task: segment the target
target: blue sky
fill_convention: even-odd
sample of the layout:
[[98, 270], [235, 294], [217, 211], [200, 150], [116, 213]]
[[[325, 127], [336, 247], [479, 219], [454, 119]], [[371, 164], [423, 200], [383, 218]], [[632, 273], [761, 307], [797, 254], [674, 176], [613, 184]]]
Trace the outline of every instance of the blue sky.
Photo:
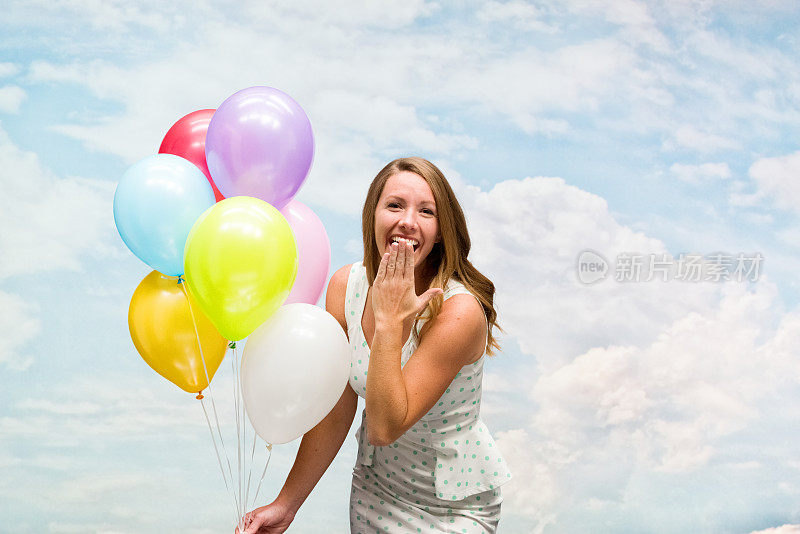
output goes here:
[[[386, 162], [401, 155], [420, 154], [436, 162], [451, 180], [467, 215], [473, 244], [470, 259], [495, 282], [505, 351], [486, 365], [484, 417], [516, 476], [506, 487], [501, 533], [681, 532], [790, 534], [800, 532], [800, 474], [795, 429], [800, 421], [800, 290], [796, 275], [800, 267], [800, 54], [796, 35], [800, 14], [795, 2], [589, 0], [526, 2], [345, 2], [332, 9], [313, 2], [170, 2], [13, 2], [0, 22], [0, 403], [0, 531], [78, 533], [221, 532], [231, 528], [232, 513], [198, 402], [154, 374], [135, 352], [126, 325], [131, 293], [149, 270], [127, 250], [114, 229], [111, 205], [116, 182], [129, 165], [155, 152], [169, 126], [192, 110], [215, 107], [240, 88], [267, 84], [291, 94], [310, 115], [317, 144], [314, 165], [299, 198], [321, 217], [331, 238], [333, 269], [360, 258], [360, 211], [369, 181]], [[588, 247], [613, 262], [617, 254], [762, 254], [764, 266], [755, 282], [601, 282], [584, 286], [576, 277], [576, 257]], [[347, 496], [356, 443], [351, 436], [289, 532], [347, 531]], [[265, 499], [275, 495], [295, 455], [296, 443], [275, 448], [265, 483]], [[231, 396], [230, 366], [222, 365], [213, 390], [221, 408]]]

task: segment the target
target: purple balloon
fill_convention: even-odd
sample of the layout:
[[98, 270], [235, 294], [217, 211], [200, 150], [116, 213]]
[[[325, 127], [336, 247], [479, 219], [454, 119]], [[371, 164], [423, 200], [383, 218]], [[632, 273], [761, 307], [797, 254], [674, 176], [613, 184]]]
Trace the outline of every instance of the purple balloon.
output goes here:
[[289, 223], [295, 237], [298, 253], [298, 272], [292, 289], [284, 304], [297, 303], [316, 304], [322, 293], [329, 272], [331, 252], [328, 236], [323, 224], [316, 214], [309, 208], [297, 200], [291, 200], [281, 211]]
[[313, 159], [314, 143], [310, 121], [300, 105], [286, 93], [270, 87], [256, 86], [239, 91], [224, 101], [214, 113], [207, 131], [205, 149], [209, 172], [218, 188], [225, 197], [238, 196], [250, 196], [260, 198], [280, 209], [292, 199], [305, 181]]

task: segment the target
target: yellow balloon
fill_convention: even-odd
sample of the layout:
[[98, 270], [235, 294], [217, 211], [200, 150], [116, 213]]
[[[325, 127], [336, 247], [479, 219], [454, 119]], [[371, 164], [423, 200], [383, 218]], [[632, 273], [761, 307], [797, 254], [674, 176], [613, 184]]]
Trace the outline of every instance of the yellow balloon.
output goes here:
[[[147, 364], [165, 378], [187, 392], [197, 393], [206, 388], [225, 355], [227, 343], [182, 286], [177, 277], [166, 276], [153, 270], [142, 281], [136, 289], [130, 303], [128, 319], [131, 336], [136, 348]], [[202, 357], [198, 341], [198, 336], [202, 347]]]
[[233, 341], [245, 338], [274, 313], [290, 293], [298, 268], [298, 257], [296, 244], [290, 225], [278, 210], [266, 202], [253, 197], [237, 196], [220, 201], [203, 213], [193, 226], [187, 238], [184, 256], [184, 269], [187, 287], [205, 313], [224, 337]]

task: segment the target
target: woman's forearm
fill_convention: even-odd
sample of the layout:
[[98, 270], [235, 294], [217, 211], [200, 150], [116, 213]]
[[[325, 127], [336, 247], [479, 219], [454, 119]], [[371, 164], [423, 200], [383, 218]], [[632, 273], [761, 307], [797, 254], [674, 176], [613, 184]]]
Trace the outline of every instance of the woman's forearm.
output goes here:
[[402, 323], [398, 322], [377, 323], [372, 342], [368, 372], [366, 398], [367, 432], [370, 443], [377, 445], [387, 445], [397, 439], [397, 431], [401, 428], [407, 415], [408, 401], [402, 374], [401, 359], [404, 329]]
[[340, 449], [352, 424], [357, 408], [357, 395], [348, 385], [337, 403], [328, 415], [312, 429], [303, 436], [295, 461], [285, 483], [276, 500], [281, 503], [294, 513], [299, 509], [320, 479]]

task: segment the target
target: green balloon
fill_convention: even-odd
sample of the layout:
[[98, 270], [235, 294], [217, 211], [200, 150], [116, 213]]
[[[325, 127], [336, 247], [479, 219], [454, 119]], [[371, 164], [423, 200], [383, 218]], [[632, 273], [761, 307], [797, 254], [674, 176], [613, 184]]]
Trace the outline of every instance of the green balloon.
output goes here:
[[280, 307], [290, 292], [298, 271], [298, 256], [296, 242], [289, 223], [278, 210], [266, 202], [253, 197], [237, 196], [222, 200], [204, 212], [194, 224], [188, 236], [184, 254], [184, 269], [187, 287], [201, 308], [224, 338], [233, 341], [243, 339], [249, 335]]

